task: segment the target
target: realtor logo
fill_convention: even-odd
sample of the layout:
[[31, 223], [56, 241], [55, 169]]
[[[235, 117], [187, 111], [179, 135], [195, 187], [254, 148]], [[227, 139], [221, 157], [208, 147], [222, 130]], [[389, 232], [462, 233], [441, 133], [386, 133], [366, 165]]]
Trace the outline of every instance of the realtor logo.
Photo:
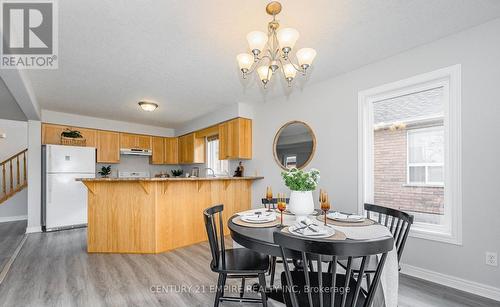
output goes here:
[[0, 68], [5, 69], [57, 69], [57, 40], [58, 36], [57, 29], [56, 3], [52, 0], [34, 1], [29, 2], [9, 0], [2, 0], [0, 13], [2, 30]]

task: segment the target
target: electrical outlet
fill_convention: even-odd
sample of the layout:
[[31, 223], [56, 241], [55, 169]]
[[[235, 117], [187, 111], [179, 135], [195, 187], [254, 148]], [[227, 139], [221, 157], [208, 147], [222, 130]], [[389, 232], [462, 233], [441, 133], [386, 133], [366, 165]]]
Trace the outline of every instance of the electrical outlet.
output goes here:
[[486, 265], [493, 266], [498, 266], [498, 254], [495, 252], [486, 252]]

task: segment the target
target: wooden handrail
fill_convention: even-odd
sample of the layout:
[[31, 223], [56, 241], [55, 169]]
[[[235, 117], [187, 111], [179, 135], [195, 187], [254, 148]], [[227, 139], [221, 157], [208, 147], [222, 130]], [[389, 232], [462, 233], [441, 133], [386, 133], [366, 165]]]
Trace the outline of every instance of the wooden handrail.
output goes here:
[[[0, 204], [17, 193], [27, 186], [27, 170], [26, 155], [27, 149], [26, 149], [12, 156], [0, 163], [1, 173], [2, 173], [1, 178], [2, 184], [0, 192]], [[22, 165], [22, 174], [21, 171], [21, 161], [20, 163], [21, 155], [23, 160]], [[9, 185], [7, 185], [7, 180], [9, 180]], [[23, 178], [21, 179], [21, 173]], [[7, 174], [9, 175], [7, 178]]]

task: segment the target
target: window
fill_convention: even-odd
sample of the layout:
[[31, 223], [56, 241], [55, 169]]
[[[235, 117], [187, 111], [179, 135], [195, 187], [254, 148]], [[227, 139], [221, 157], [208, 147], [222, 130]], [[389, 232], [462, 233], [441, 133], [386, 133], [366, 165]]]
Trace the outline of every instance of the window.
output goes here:
[[415, 220], [410, 236], [456, 244], [461, 244], [461, 216], [462, 212], [461, 197], [460, 96], [460, 64], [371, 89], [359, 93], [359, 137], [359, 180], [358, 184], [359, 198], [359, 211], [363, 212], [363, 203], [372, 203], [408, 212], [414, 216]]
[[228, 160], [219, 160], [219, 140], [217, 136], [207, 138], [207, 167], [213, 169], [216, 176], [228, 176]]
[[407, 182], [410, 186], [412, 184], [419, 185], [429, 185], [444, 186], [444, 130], [441, 125], [440, 127], [424, 128], [408, 130], [407, 135]]
[[284, 158], [283, 165], [288, 169], [294, 168], [297, 167], [297, 156], [295, 155], [285, 155]]

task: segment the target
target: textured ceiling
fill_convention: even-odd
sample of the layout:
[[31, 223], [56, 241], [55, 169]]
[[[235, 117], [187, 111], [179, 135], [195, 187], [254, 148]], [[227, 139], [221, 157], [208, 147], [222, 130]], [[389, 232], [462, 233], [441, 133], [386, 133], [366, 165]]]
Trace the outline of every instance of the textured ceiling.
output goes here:
[[[275, 76], [269, 89], [265, 92], [253, 78], [244, 81], [240, 79], [235, 57], [238, 53], [246, 51], [246, 34], [253, 30], [265, 30], [268, 19], [264, 9], [267, 1], [199, 1], [191, 0], [175, 1], [88, 0], [84, 1], [59, 1], [59, 69], [54, 71], [42, 70], [28, 72], [39, 103], [46, 109], [168, 127], [173, 127], [228, 104], [240, 102], [258, 103], [279, 95], [290, 95], [290, 90]], [[283, 1], [283, 10], [279, 18], [283, 26], [290, 26], [298, 29], [301, 35], [296, 47], [314, 47], [318, 53], [311, 76], [291, 90], [298, 90], [302, 87], [340, 74], [500, 16], [500, 0], [316, 0], [312, 1]], [[155, 100], [161, 106], [153, 113], [140, 112], [136, 102], [143, 99]]]

